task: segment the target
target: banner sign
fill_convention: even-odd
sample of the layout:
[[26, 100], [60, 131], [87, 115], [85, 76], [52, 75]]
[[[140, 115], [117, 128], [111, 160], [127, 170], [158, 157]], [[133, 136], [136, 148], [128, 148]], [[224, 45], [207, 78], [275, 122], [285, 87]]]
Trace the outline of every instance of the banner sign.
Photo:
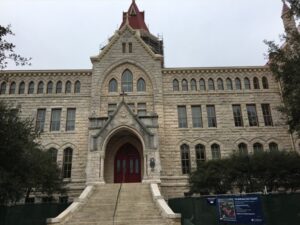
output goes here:
[[243, 196], [223, 196], [217, 198], [217, 205], [219, 214], [219, 218], [220, 222], [232, 223], [251, 224], [264, 225], [263, 217], [261, 205], [261, 200], [259, 195], [247, 195]]

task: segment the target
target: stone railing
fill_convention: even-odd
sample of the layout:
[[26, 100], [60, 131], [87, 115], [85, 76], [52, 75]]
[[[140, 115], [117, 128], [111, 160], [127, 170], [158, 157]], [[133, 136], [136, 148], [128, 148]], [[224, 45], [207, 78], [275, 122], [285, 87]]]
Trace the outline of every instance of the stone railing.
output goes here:
[[86, 187], [78, 198], [66, 209], [57, 216], [58, 217], [52, 218], [48, 218], [47, 220], [47, 224], [63, 224], [79, 209], [84, 205], [89, 197], [90, 197], [94, 190], [94, 186], [92, 185], [90, 185]]
[[174, 213], [173, 211], [168, 205], [161, 194], [158, 186], [156, 183], [152, 183], [151, 185], [150, 183], [150, 187], [153, 199], [160, 211], [163, 217], [171, 220], [169, 224], [176, 225], [180, 225], [181, 223], [181, 214]]

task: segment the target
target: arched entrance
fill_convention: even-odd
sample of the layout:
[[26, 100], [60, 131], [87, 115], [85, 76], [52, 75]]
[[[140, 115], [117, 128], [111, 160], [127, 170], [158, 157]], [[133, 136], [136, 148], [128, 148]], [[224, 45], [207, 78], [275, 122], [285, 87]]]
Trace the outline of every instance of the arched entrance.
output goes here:
[[141, 182], [141, 160], [140, 155], [136, 148], [132, 145], [128, 143], [126, 143], [119, 149], [115, 157], [114, 164], [114, 182], [117, 183], [124, 183]]
[[144, 159], [144, 149], [141, 138], [134, 131], [129, 128], [120, 128], [114, 132], [110, 136], [106, 145], [105, 146], [104, 171], [103, 176], [105, 183], [120, 183], [141, 182], [144, 177], [145, 168]]

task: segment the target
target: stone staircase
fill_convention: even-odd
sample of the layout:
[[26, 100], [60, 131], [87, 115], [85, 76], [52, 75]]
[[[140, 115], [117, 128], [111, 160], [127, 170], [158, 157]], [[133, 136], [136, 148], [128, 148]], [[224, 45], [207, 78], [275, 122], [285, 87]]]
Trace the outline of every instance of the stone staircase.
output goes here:
[[67, 225], [165, 225], [174, 224], [171, 220], [162, 216], [160, 211], [154, 201], [149, 184], [133, 183], [122, 184], [122, 186], [120, 190], [117, 207], [116, 204], [117, 198], [120, 186], [120, 184], [108, 184], [95, 186], [92, 193], [84, 204], [69, 216], [69, 218], [63, 222], [59, 222], [60, 225], [64, 224]]

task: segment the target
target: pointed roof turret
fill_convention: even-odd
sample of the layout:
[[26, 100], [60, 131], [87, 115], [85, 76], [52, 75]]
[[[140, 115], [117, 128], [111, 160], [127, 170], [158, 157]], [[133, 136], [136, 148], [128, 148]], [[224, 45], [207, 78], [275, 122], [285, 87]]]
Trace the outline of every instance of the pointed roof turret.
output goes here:
[[144, 20], [144, 11], [140, 12], [135, 1], [136, 0], [132, 0], [132, 2], [127, 12], [123, 12], [123, 19], [120, 29], [128, 23], [128, 25], [134, 29], [141, 30], [148, 32], [149, 32], [149, 30]]

